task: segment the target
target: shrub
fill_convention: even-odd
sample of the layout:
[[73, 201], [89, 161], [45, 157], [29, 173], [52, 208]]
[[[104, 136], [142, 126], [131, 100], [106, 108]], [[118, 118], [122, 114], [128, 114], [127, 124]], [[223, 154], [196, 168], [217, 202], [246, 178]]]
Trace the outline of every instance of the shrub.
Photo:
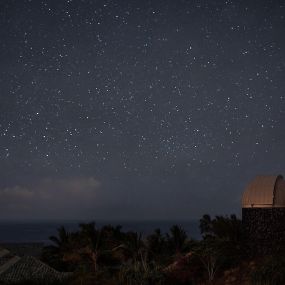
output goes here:
[[285, 257], [280, 257], [273, 256], [266, 258], [263, 263], [258, 266], [254, 271], [251, 276], [251, 280], [254, 285], [276, 285], [285, 284]]

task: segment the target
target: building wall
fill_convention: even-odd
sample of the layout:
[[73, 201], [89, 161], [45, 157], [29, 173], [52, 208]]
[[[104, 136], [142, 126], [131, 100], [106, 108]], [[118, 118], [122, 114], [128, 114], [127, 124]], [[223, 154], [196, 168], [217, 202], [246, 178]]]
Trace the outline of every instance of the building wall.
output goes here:
[[283, 245], [285, 249], [285, 208], [242, 208], [242, 221], [244, 230], [245, 238], [248, 243], [248, 245], [253, 254], [270, 254], [279, 251]]

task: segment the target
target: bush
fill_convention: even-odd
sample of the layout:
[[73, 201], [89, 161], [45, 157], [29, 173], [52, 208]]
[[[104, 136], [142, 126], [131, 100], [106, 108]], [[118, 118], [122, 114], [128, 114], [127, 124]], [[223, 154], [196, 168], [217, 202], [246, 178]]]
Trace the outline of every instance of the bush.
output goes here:
[[285, 257], [280, 257], [273, 256], [266, 258], [254, 271], [251, 276], [251, 280], [254, 285], [276, 285], [285, 284]]

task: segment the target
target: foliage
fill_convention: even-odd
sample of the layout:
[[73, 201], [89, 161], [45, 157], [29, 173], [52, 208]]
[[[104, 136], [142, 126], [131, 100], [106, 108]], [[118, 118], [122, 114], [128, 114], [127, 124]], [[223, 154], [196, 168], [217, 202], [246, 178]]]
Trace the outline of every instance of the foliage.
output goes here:
[[141, 262], [139, 262], [129, 265], [124, 265], [120, 270], [118, 278], [119, 284], [124, 285], [147, 285], [151, 284], [162, 285], [164, 281], [164, 276], [160, 268], [160, 267], [153, 263], [145, 264]]
[[187, 247], [187, 240], [188, 238], [186, 233], [184, 229], [181, 227], [177, 225], [173, 225], [170, 229], [170, 233], [166, 235], [167, 240], [169, 249], [171, 253], [172, 251], [175, 255], [179, 255], [186, 251]]
[[142, 235], [135, 232], [127, 232], [121, 244], [113, 249], [113, 252], [120, 252], [123, 264], [127, 262], [130, 263], [135, 264], [141, 261], [144, 265], [147, 261], [147, 253], [145, 245], [143, 240], [142, 239]]
[[58, 236], [53, 236], [49, 237], [50, 241], [54, 244], [43, 247], [42, 260], [50, 265], [56, 269], [60, 271], [73, 271], [75, 268], [66, 258], [67, 255], [73, 250], [74, 246], [75, 233], [69, 233], [63, 226], [59, 228], [58, 227], [57, 232]]
[[203, 240], [195, 241], [188, 237], [185, 230], [178, 225], [174, 225], [170, 228], [168, 233], [164, 234], [158, 229], [146, 237], [136, 232], [123, 232], [121, 226], [107, 225], [101, 228], [97, 228], [94, 222], [90, 223], [80, 224], [78, 230], [70, 233], [63, 227], [59, 228], [57, 236], [50, 237], [52, 244], [46, 247], [43, 252], [43, 260], [58, 270], [74, 271], [74, 278], [70, 284], [112, 284], [137, 285], [152, 284], [156, 285], [179, 284], [193, 284], [197, 282], [213, 282], [217, 273], [235, 265], [243, 258], [244, 242], [243, 244], [241, 221], [234, 215], [229, 217], [217, 216], [213, 219], [208, 215], [204, 215], [200, 221], [200, 227]]
[[194, 284], [198, 284], [199, 281], [203, 280], [203, 273], [204, 269], [197, 255], [196, 255], [192, 253], [188, 253], [187, 255], [182, 256], [176, 260], [173, 264], [169, 265], [166, 271], [165, 270], [166, 278], [166, 284], [173, 285], [171, 284], [180, 285], [185, 284], [189, 285]]
[[194, 251], [194, 254], [198, 256], [205, 269], [207, 274], [207, 279], [211, 285], [214, 280], [214, 278], [218, 270], [222, 263], [222, 253], [220, 247], [220, 243], [218, 240], [212, 239], [208, 239], [200, 242], [196, 247]]
[[235, 266], [245, 257], [246, 249], [246, 245], [243, 239], [242, 222], [234, 214], [229, 217], [225, 216], [217, 216], [213, 219], [208, 215], [204, 215], [200, 221], [200, 229], [204, 240], [215, 241], [217, 242], [220, 248], [221, 255], [223, 256], [224, 261], [222, 262], [224, 267], [230, 267]]
[[161, 260], [166, 253], [167, 246], [165, 237], [163, 236], [160, 230], [161, 229], [156, 229], [153, 234], [149, 235], [146, 239], [146, 243], [149, 257], [157, 262]]
[[204, 215], [200, 220], [200, 229], [201, 233], [203, 236], [203, 238], [212, 237], [230, 241], [235, 242], [239, 242], [242, 238], [242, 224], [241, 220], [236, 217], [236, 215], [232, 215], [229, 217], [225, 216], [217, 216], [213, 219], [211, 219], [210, 215]]
[[282, 255], [282, 257], [276, 256], [272, 256], [266, 258], [254, 271], [251, 276], [251, 280], [254, 285], [276, 285], [285, 284], [285, 259]]

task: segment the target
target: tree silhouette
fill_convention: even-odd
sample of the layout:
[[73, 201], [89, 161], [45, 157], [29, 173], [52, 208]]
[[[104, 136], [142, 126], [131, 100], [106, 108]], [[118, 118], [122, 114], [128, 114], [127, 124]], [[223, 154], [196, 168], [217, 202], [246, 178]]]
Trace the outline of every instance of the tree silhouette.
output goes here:
[[187, 236], [186, 231], [181, 227], [177, 225], [173, 225], [170, 229], [170, 234], [168, 234], [166, 235], [169, 246], [171, 251], [175, 251], [173, 252], [177, 255], [180, 255], [186, 248]]
[[103, 240], [101, 237], [102, 231], [98, 229], [96, 229], [94, 221], [90, 223], [83, 223], [79, 225], [80, 229], [80, 242], [81, 244], [80, 249], [80, 253], [88, 256], [91, 261], [92, 262], [94, 271], [97, 272], [98, 270], [98, 260], [100, 256], [104, 250], [103, 245]]

